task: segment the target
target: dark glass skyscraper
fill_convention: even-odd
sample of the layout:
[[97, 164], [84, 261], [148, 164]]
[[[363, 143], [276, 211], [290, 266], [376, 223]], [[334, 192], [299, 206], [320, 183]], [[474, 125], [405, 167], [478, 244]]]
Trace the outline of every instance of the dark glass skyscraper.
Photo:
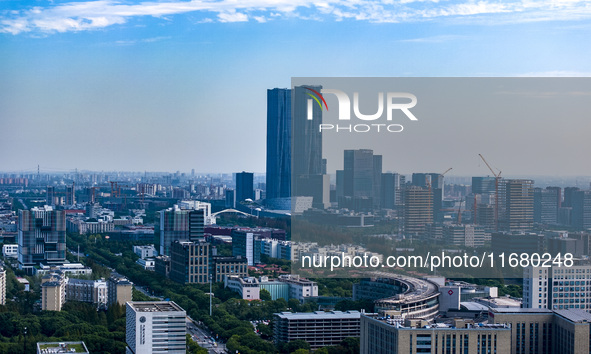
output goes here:
[[308, 119], [308, 101], [312, 100], [308, 94], [315, 91], [320, 92], [321, 86], [298, 86], [293, 89], [270, 89], [267, 93], [267, 190], [266, 197], [268, 206], [272, 208], [289, 209], [289, 203], [285, 203], [286, 199], [294, 196], [313, 197], [315, 207], [324, 208], [329, 204], [329, 178], [323, 174], [323, 167], [325, 163], [322, 158], [322, 136], [318, 128], [322, 120], [322, 109], [315, 104], [311, 106], [312, 114], [312, 119]]
[[254, 199], [253, 178], [254, 173], [250, 172], [242, 172], [236, 174], [236, 201], [240, 202], [248, 199]]
[[284, 89], [277, 88], [267, 90], [267, 147], [266, 170], [266, 197], [268, 200], [280, 198], [287, 198], [291, 197], [291, 140], [292, 106], [291, 89]]

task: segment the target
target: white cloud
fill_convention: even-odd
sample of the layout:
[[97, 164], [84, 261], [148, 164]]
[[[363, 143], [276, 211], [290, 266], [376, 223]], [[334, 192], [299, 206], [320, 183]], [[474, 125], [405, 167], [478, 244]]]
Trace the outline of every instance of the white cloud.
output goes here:
[[220, 22], [244, 22], [248, 21], [248, 17], [247, 15], [243, 13], [232, 12], [228, 12], [226, 13], [222, 13], [218, 14], [218, 19], [219, 17]]
[[426, 21], [440, 19], [450, 19], [485, 24], [492, 24], [512, 22], [557, 21], [591, 19], [591, 2], [582, 0], [517, 0], [500, 2], [492, 0], [462, 0], [455, 2], [432, 0], [323, 0], [317, 3], [312, 0], [195, 0], [147, 1], [136, 3], [112, 0], [71, 2], [43, 7], [38, 6], [19, 11], [5, 11], [0, 17], [0, 32], [15, 34], [33, 32], [51, 33], [58, 32], [93, 30], [125, 23], [133, 19], [148, 16], [164, 19], [174, 19], [174, 15], [190, 13], [202, 13], [204, 19], [197, 22], [208, 22], [217, 16], [219, 22], [255, 21], [264, 22], [269, 18], [291, 18], [344, 21], [349, 20], [392, 23], [399, 22]]

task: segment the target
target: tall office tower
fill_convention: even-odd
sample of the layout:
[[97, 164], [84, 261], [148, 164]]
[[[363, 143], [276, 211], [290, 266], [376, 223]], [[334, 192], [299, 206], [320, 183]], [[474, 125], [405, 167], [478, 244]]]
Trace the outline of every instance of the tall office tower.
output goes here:
[[572, 194], [572, 227], [573, 227], [579, 230], [586, 230], [591, 228], [591, 191], [587, 190], [583, 191], [581, 190], [579, 191], [574, 191]]
[[545, 189], [539, 188], [534, 188], [534, 222], [549, 225], [557, 224], [558, 210], [560, 203], [560, 188], [556, 187], [549, 187]]
[[577, 187], [565, 187], [564, 190], [564, 201], [562, 204], [563, 207], [572, 207], [572, 199], [573, 195], [575, 192], [581, 190]]
[[405, 182], [405, 177], [397, 173], [382, 173], [381, 188], [382, 189], [381, 196], [381, 207], [387, 209], [394, 209], [400, 207], [402, 204], [401, 188]]
[[404, 230], [406, 235], [417, 234], [422, 234], [425, 230], [425, 226], [433, 222], [433, 206], [432, 195], [430, 194], [428, 189], [415, 186], [411, 186], [405, 189], [404, 200]]
[[243, 172], [236, 174], [236, 201], [240, 202], [249, 199], [254, 200], [253, 175], [255, 175], [251, 172]]
[[168, 353], [173, 354], [184, 354], [186, 351], [186, 311], [172, 301], [144, 302], [127, 302], [126, 307], [126, 333], [127, 353], [136, 354]]
[[499, 214], [499, 221], [501, 229], [508, 231], [527, 231], [533, 228], [534, 214], [534, 189], [533, 187], [534, 181], [525, 179], [510, 179], [504, 181], [504, 192], [505, 209], [503, 215]]
[[71, 186], [66, 186], [65, 199], [65, 204], [70, 206], [75, 204], [76, 203], [75, 192], [75, 185], [73, 182]]
[[47, 186], [46, 197], [46, 204], [51, 206], [55, 206], [55, 187], [51, 186]]
[[197, 241], [204, 236], [203, 230], [204, 226], [207, 222], [210, 204], [206, 203], [200, 203], [193, 209], [183, 209], [176, 205], [175, 207], [160, 211], [160, 254], [170, 256], [170, 248], [173, 242], [177, 240], [182, 240]]
[[550, 186], [546, 188], [546, 190], [553, 191], [556, 193], [557, 197], [557, 208], [556, 206], [557, 212], [562, 206], [562, 191], [561, 187], [551, 186]]
[[495, 177], [472, 177], [472, 193], [477, 194], [494, 194], [496, 190]]
[[[322, 158], [322, 135], [318, 127], [322, 122], [322, 112], [319, 106], [312, 100], [308, 94], [311, 93], [310, 89], [320, 92], [322, 88], [321, 86], [296, 86], [293, 91], [292, 124], [293, 128], [292, 135], [292, 143], [293, 147], [292, 156], [292, 161], [293, 167], [292, 176], [311, 175], [318, 175], [322, 174], [323, 159]], [[312, 119], [308, 119], [308, 109], [310, 105], [312, 108]]]
[[205, 283], [209, 282], [211, 259], [210, 244], [205, 242], [181, 241], [176, 240], [172, 245], [170, 258], [171, 266], [169, 276], [171, 280], [184, 284], [195, 283]]
[[65, 211], [55, 210], [49, 206], [45, 206], [42, 208], [35, 207], [29, 210], [19, 210], [18, 239], [18, 254], [19, 268], [28, 272], [33, 272], [34, 267], [42, 263], [47, 265], [56, 264], [62, 264], [66, 259], [66, 228]]
[[[326, 160], [322, 158], [322, 135], [318, 128], [322, 121], [322, 110], [310, 96], [313, 91], [320, 92], [323, 87], [317, 86], [297, 86], [292, 91], [292, 129], [292, 196], [313, 197], [312, 207], [322, 209], [330, 207], [330, 180], [326, 172]], [[310, 109], [312, 113], [311, 118], [307, 116]]]
[[1, 266], [0, 267], [0, 305], [5, 305], [6, 301], [6, 273], [5, 269]]
[[382, 182], [382, 155], [373, 155], [373, 150], [367, 149], [362, 149], [358, 150], [344, 150], [344, 169], [341, 171], [337, 171], [337, 196], [341, 197], [338, 201], [339, 207], [353, 209], [359, 211], [369, 211], [379, 208], [382, 200], [381, 186]]
[[[299, 86], [292, 89], [273, 89], [267, 91], [267, 190], [266, 194], [267, 204], [270, 208], [291, 209], [291, 196], [302, 196], [313, 197], [313, 203], [315, 207], [323, 208], [329, 205], [329, 193], [324, 190], [329, 188], [329, 180], [323, 172], [322, 145], [322, 136], [317, 126], [322, 122], [322, 113], [321, 108], [315, 105], [310, 105], [309, 89], [320, 91], [322, 87], [316, 86]], [[308, 107], [312, 110], [312, 119], [308, 119]]]
[[438, 173], [412, 173], [412, 185], [431, 190], [433, 211], [432, 210], [433, 218], [433, 222], [443, 222], [443, 213], [441, 210], [443, 206], [444, 184], [444, 176]]
[[267, 90], [267, 146], [266, 169], [266, 198], [270, 201], [275, 199], [291, 197], [291, 147], [292, 103], [291, 89], [282, 89], [276, 88]]

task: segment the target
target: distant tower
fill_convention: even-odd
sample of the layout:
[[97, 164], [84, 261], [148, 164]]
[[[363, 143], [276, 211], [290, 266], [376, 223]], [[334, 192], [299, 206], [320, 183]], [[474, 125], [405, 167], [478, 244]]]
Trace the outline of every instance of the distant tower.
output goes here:
[[534, 195], [533, 180], [521, 179], [508, 179], [504, 180], [505, 200], [505, 209], [503, 218], [499, 217], [502, 228], [507, 231], [527, 231], [533, 229], [534, 215]]
[[236, 174], [236, 202], [244, 201], [246, 199], [250, 199], [254, 200], [253, 178], [254, 174], [250, 172], [243, 172]]
[[292, 121], [291, 104], [292, 100], [291, 93], [291, 89], [284, 89], [276, 88], [267, 90], [267, 146], [266, 169], [266, 198], [269, 200], [280, 198], [287, 198], [291, 197], [291, 127]]

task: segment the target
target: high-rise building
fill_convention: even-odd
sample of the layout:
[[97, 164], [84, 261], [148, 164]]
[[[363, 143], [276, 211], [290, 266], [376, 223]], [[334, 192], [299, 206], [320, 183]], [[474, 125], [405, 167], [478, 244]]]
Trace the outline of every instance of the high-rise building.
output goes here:
[[160, 255], [170, 255], [170, 248], [173, 242], [177, 240], [182, 240], [197, 241], [204, 237], [203, 229], [206, 224], [210, 224], [211, 209], [211, 204], [196, 202], [199, 203], [183, 209], [183, 205], [177, 206], [160, 211]]
[[[344, 150], [344, 169], [342, 171], [337, 171], [337, 187], [342, 195], [338, 201], [339, 207], [353, 209], [359, 211], [369, 211], [379, 208], [382, 200], [381, 186], [382, 182], [382, 155], [374, 155], [373, 150], [367, 149], [361, 149], [357, 150]], [[338, 186], [340, 182], [343, 186]]]
[[51, 186], [47, 186], [46, 195], [46, 204], [51, 206], [55, 206], [56, 205], [55, 198], [55, 187]]
[[496, 191], [496, 177], [472, 177], [472, 193], [477, 194], [494, 194]]
[[225, 207], [228, 208], [236, 208], [236, 190], [232, 189], [227, 189], [225, 192]]
[[308, 116], [309, 101], [313, 100], [309, 97], [310, 89], [320, 92], [322, 88], [321, 86], [296, 86], [292, 92], [293, 96], [292, 107], [292, 147], [293, 145], [292, 156], [293, 176], [312, 175], [319, 175], [323, 174], [322, 143], [322, 135], [318, 127], [322, 122], [322, 110], [316, 105], [312, 103], [312, 120]]
[[184, 284], [195, 283], [205, 283], [209, 282], [211, 259], [210, 244], [205, 242], [181, 241], [176, 240], [172, 245], [170, 258], [171, 266], [169, 276], [171, 280]]
[[557, 224], [558, 210], [560, 206], [560, 187], [549, 187], [545, 189], [539, 188], [534, 188], [534, 222], [549, 225]]
[[502, 229], [508, 231], [527, 231], [532, 229], [534, 218], [534, 195], [533, 180], [521, 179], [509, 179], [504, 181], [504, 196], [505, 208], [503, 213], [499, 215], [499, 222]]
[[[308, 104], [310, 89], [320, 92], [321, 86], [298, 86], [293, 89], [273, 89], [267, 91], [267, 189], [266, 193], [267, 203], [270, 208], [277, 209], [291, 208], [291, 204], [289, 200], [292, 196], [313, 197], [313, 206], [321, 208], [328, 206], [329, 202], [329, 193], [323, 190], [329, 188], [328, 179], [324, 177], [326, 162], [322, 158], [322, 136], [317, 126], [322, 122], [322, 110], [317, 106]], [[310, 106], [312, 111], [311, 119], [307, 119]]]
[[563, 207], [572, 207], [572, 201], [573, 193], [580, 190], [578, 187], [565, 187], [564, 190], [564, 201], [562, 204]]
[[292, 100], [291, 89], [282, 89], [276, 88], [267, 90], [267, 135], [266, 180], [266, 199], [271, 200], [281, 198], [291, 198], [291, 148]]
[[240, 256], [247, 259], [247, 264], [250, 266], [260, 263], [261, 247], [261, 242], [260, 238], [255, 235], [252, 230], [244, 229], [233, 229], [232, 232], [232, 248], [233, 256]]
[[47, 265], [58, 264], [63, 264], [66, 258], [66, 228], [65, 211], [61, 210], [54, 210], [49, 205], [42, 208], [35, 207], [29, 210], [19, 210], [18, 238], [19, 252], [18, 256], [19, 268], [32, 273], [36, 265], [43, 264]]
[[184, 354], [186, 351], [186, 311], [172, 301], [144, 302], [136, 302], [126, 302], [126, 333], [127, 353], [136, 354], [168, 353], [173, 354]]
[[444, 184], [444, 175], [437, 173], [412, 173], [412, 185], [424, 188], [431, 191], [432, 204], [433, 210], [433, 222], [443, 222], [443, 213], [441, 210], [443, 206]]
[[73, 205], [76, 203], [75, 192], [75, 185], [74, 183], [70, 186], [66, 186], [65, 199], [65, 204], [69, 206]]
[[587, 190], [584, 191], [580, 190], [572, 192], [572, 197], [571, 201], [572, 205], [572, 227], [581, 230], [586, 230], [591, 229], [591, 191]]
[[404, 232], [409, 235], [414, 234], [422, 234], [425, 230], [426, 225], [433, 222], [433, 204], [432, 195], [428, 189], [416, 186], [411, 186], [405, 189], [404, 198]]
[[405, 182], [405, 176], [401, 175], [397, 173], [382, 173], [381, 188], [381, 207], [387, 209], [394, 209], [402, 206], [402, 187]]
[[236, 201], [240, 202], [249, 199], [254, 200], [253, 178], [254, 174], [251, 172], [243, 172], [236, 174]]

